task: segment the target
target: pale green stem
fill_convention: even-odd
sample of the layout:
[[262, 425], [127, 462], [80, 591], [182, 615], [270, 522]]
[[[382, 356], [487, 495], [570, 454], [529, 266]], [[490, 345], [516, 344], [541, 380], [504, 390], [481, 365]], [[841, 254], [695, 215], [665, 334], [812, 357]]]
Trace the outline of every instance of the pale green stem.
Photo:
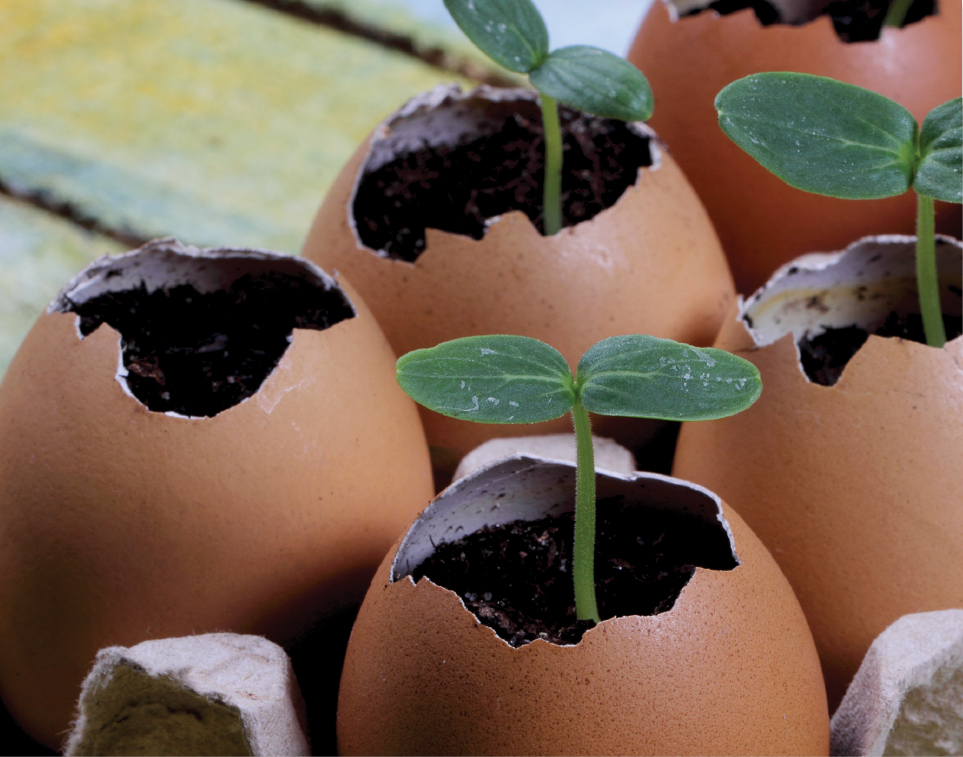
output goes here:
[[601, 622], [596, 602], [594, 571], [596, 505], [595, 467], [589, 414], [579, 400], [575, 402], [572, 412], [577, 444], [577, 458], [575, 526], [573, 553], [573, 575], [577, 616], [579, 620], [591, 620], [597, 623]]
[[931, 197], [919, 194], [918, 201], [916, 262], [917, 282], [923, 326], [927, 344], [934, 347], [942, 348], [945, 344], [946, 338], [942, 315], [935, 251], [935, 219], [934, 202]]
[[556, 101], [547, 95], [540, 93], [545, 145], [545, 170], [543, 182], [543, 210], [544, 232], [547, 237], [560, 232], [562, 225], [561, 194], [562, 164], [562, 140]]
[[913, 0], [891, 0], [887, 13], [884, 20], [884, 26], [900, 28], [904, 25], [906, 15], [913, 3]]

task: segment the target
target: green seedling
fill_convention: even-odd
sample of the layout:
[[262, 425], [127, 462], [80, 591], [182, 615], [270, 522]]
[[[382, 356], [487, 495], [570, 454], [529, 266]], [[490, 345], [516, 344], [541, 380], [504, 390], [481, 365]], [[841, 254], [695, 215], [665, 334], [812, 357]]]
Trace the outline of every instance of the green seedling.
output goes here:
[[528, 75], [530, 83], [540, 94], [546, 152], [543, 203], [544, 232], [551, 236], [562, 228], [561, 187], [563, 152], [557, 102], [599, 116], [626, 121], [644, 121], [650, 117], [653, 109], [653, 96], [647, 80], [632, 64], [607, 51], [589, 46], [568, 46], [549, 52], [548, 32], [541, 14], [530, 0], [445, 0], [446, 7], [457, 24], [472, 42], [491, 59], [510, 71]]
[[801, 190], [844, 199], [873, 199], [900, 195], [912, 188], [918, 195], [916, 266], [920, 308], [928, 346], [943, 347], [946, 339], [940, 302], [935, 253], [934, 199], [959, 204], [963, 198], [963, 98], [953, 99], [931, 110], [920, 128], [910, 112], [889, 98], [859, 87], [818, 76], [794, 73], [764, 73], [743, 78], [725, 87], [714, 100], [722, 130], [740, 147], [783, 181]]
[[902, 28], [909, 10], [915, 0], [891, 0], [890, 4], [883, 22], [884, 26]]
[[750, 363], [722, 350], [698, 348], [646, 335], [616, 336], [597, 343], [580, 358], [575, 377], [561, 354], [549, 345], [529, 337], [496, 335], [461, 338], [403, 355], [397, 362], [397, 382], [415, 401], [443, 415], [479, 423], [524, 424], [551, 420], [572, 412], [577, 448], [576, 498], [573, 573], [577, 618], [600, 622], [595, 593], [594, 572], [595, 526], [595, 467], [589, 414], [685, 421], [716, 419], [738, 413], [751, 405], [761, 394], [760, 372]]

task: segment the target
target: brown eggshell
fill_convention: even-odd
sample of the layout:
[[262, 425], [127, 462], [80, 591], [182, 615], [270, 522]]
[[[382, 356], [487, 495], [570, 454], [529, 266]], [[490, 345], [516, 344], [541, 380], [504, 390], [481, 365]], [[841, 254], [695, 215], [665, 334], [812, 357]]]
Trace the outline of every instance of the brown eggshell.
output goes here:
[[[100, 647], [129, 646], [148, 639], [220, 631], [265, 635], [283, 643], [320, 616], [359, 599], [387, 548], [434, 493], [427, 449], [414, 404], [395, 383], [393, 353], [363, 301], [342, 278], [340, 283], [358, 313], [322, 331], [297, 329], [279, 364], [254, 396], [210, 418], [184, 418], [150, 411], [118, 383], [119, 334], [105, 324], [81, 341], [75, 313], [47, 313], [36, 322], [7, 371], [0, 393], [0, 690], [10, 711], [35, 737], [55, 746], [66, 728], [83, 679]], [[327, 276], [311, 264], [274, 254], [278, 258]], [[217, 255], [187, 247], [185, 255]]]
[[[784, 268], [740, 311], [760, 314], [752, 325], [763, 346], [759, 346], [735, 311], [728, 317], [716, 345], [754, 362], [762, 374], [763, 390], [760, 400], [747, 411], [723, 420], [682, 425], [673, 473], [716, 490], [738, 511], [772, 553], [793, 586], [808, 619], [822, 661], [831, 709], [836, 707], [874, 638], [903, 614], [963, 607], [963, 484], [959, 459], [963, 444], [963, 337], [937, 349], [907, 340], [870, 336], [832, 387], [811, 383], [801, 370], [794, 337], [785, 330], [810, 320], [845, 325], [881, 318], [904, 296], [914, 297], [912, 238], [864, 239], [839, 256], [807, 256]], [[941, 253], [944, 312], [960, 312], [960, 243], [944, 240]], [[791, 283], [821, 269], [837, 278], [823, 287]], [[848, 314], [837, 292], [865, 287], [863, 299], [849, 299]], [[833, 260], [851, 266], [833, 275]], [[882, 262], [889, 279], [871, 270]], [[783, 320], [781, 339], [772, 323]], [[766, 315], [766, 299], [776, 304]], [[875, 313], [867, 306], [882, 301]]]
[[[628, 56], [648, 77], [656, 99], [651, 125], [657, 129], [705, 205], [728, 256], [738, 291], [748, 293], [761, 286], [780, 265], [807, 252], [838, 250], [864, 234], [913, 233], [917, 206], [912, 192], [895, 198], [854, 202], [815, 195], [789, 187], [737, 147], [719, 128], [713, 99], [724, 86], [744, 76], [764, 71], [793, 71], [831, 77], [878, 92], [904, 105], [920, 123], [931, 109], [961, 94], [961, 1], [939, 0], [940, 13], [900, 29], [885, 28], [879, 41], [847, 44], [839, 40], [827, 15], [802, 26], [775, 24], [763, 28], [750, 8], [723, 17], [710, 10], [672, 22], [664, 1], [654, 0]], [[957, 237], [961, 236], [960, 206], [939, 203], [937, 214], [938, 230]]]
[[[463, 95], [456, 86], [438, 88], [412, 101], [381, 125], [345, 167], [321, 206], [302, 253], [326, 269], [342, 271], [359, 288], [398, 355], [457, 337], [498, 333], [519, 334], [541, 339], [558, 349], [573, 367], [586, 349], [607, 336], [641, 332], [698, 345], [710, 344], [734, 295], [733, 285], [711, 223], [681, 171], [643, 123], [633, 127], [652, 137], [653, 167], [640, 169], [637, 181], [615, 204], [594, 218], [544, 238], [522, 212], [509, 212], [492, 222], [482, 240], [428, 228], [426, 248], [414, 263], [382, 257], [359, 241], [351, 215], [354, 193], [367, 159], [380, 156], [380, 144], [406, 126], [410, 132], [410, 114], [431, 105], [446, 108], [477, 98], [516, 98], [530, 104], [535, 94], [524, 90], [494, 91], [484, 86]], [[497, 436], [560, 433], [571, 429], [567, 418], [533, 426], [467, 424], [422, 409], [422, 417], [430, 444], [455, 466], [458, 460], [484, 441]], [[596, 432], [634, 447], [632, 421], [598, 418]]]
[[646, 496], [646, 507], [688, 508], [689, 516], [711, 518], [731, 562], [734, 546], [741, 564], [729, 571], [698, 568], [671, 610], [655, 616], [628, 616], [605, 620], [575, 645], [557, 645], [541, 640], [515, 649], [478, 621], [455, 593], [422, 578], [416, 586], [406, 572], [420, 561], [430, 543], [459, 538], [485, 522], [505, 522], [573, 508], [574, 466], [520, 455], [469, 475], [442, 493], [386, 557], [374, 579], [354, 627], [343, 672], [338, 713], [339, 753], [355, 754], [827, 754], [828, 716], [818, 660], [798, 602], [769, 554], [739, 517], [707, 490], [655, 474], [598, 474], [599, 492]]

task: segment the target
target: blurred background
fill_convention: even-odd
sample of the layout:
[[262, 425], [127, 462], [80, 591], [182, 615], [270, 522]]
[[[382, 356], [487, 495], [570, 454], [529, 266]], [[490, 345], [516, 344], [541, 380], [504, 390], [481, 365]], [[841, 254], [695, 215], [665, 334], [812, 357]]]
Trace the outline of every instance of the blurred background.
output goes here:
[[[0, 0], [0, 345], [0, 376], [32, 323], [63, 285], [88, 262], [101, 254], [126, 251], [153, 237], [172, 235], [198, 246], [252, 246], [297, 254], [323, 196], [347, 159], [380, 120], [414, 94], [442, 83], [506, 83], [506, 75], [473, 49], [437, 0]], [[624, 56], [650, 0], [535, 0], [549, 27], [552, 48], [577, 43], [597, 45]]]

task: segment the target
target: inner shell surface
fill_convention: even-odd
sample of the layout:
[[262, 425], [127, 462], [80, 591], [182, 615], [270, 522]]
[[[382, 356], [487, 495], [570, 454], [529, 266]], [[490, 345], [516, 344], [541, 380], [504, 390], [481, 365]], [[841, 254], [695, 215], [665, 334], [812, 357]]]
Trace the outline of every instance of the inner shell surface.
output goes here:
[[[879, 38], [886, 15], [893, 0], [671, 0], [680, 15], [692, 15], [709, 9], [724, 16], [751, 7], [761, 25], [781, 24], [802, 25], [810, 22], [823, 15], [828, 15], [840, 40], [847, 43], [873, 41]], [[913, 0], [903, 20], [903, 26], [919, 21], [938, 12], [937, 0]]]
[[[826, 386], [835, 386], [849, 362], [872, 334], [926, 343], [921, 317], [915, 267], [915, 239], [911, 237], [883, 236], [860, 239], [841, 253], [806, 255], [776, 273], [770, 281], [747, 301], [742, 316], [759, 346], [770, 344], [788, 333], [793, 333], [799, 352], [800, 366], [809, 381]], [[947, 237], [937, 237], [935, 247], [943, 322], [947, 340], [951, 341], [963, 333], [963, 287], [960, 243]]]
[[[471, 612], [515, 648], [540, 638], [558, 644], [576, 644], [595, 623], [577, 620], [572, 577], [574, 518], [573, 512], [534, 521], [519, 521], [497, 528], [485, 529], [456, 542], [444, 544], [411, 575], [415, 581], [424, 576], [437, 584], [456, 592]], [[683, 527], [663, 512], [647, 518], [624, 520], [626, 514], [619, 499], [598, 502], [595, 560], [596, 598], [601, 619], [633, 615], [654, 615], [671, 610], [684, 587], [694, 575], [700, 552], [710, 545], [706, 535]]]
[[[422, 577], [457, 594], [467, 609], [514, 648], [541, 639], [557, 644], [576, 644], [594, 624], [576, 619], [572, 570], [574, 519], [574, 467], [523, 456], [504, 460], [458, 481], [430, 505], [409, 531], [398, 550], [392, 570], [392, 581], [407, 577], [417, 583]], [[669, 612], [697, 569], [732, 570], [740, 564], [725, 520], [721, 517], [718, 502], [706, 492], [665, 477], [639, 475], [635, 480], [599, 474], [595, 554], [595, 585], [601, 619]]]
[[66, 309], [78, 314], [80, 335], [87, 336], [105, 322], [122, 334], [121, 348], [126, 384], [132, 395], [153, 411], [193, 417], [211, 417], [253, 395], [276, 366], [289, 345], [294, 328], [322, 330], [354, 315], [353, 308], [339, 288], [296, 267], [304, 264], [297, 260], [280, 267], [273, 262], [226, 255], [198, 262], [186, 257], [181, 268], [222, 266], [231, 274], [218, 288], [210, 286], [210, 272], [204, 271], [204, 280], [191, 281], [190, 273], [178, 272], [169, 285], [150, 286], [143, 280], [127, 288], [106, 290], [80, 302], [71, 302]]
[[[489, 220], [513, 210], [523, 211], [541, 232], [543, 228], [544, 135], [538, 103], [525, 99], [496, 102], [474, 98], [444, 104], [421, 118], [426, 136], [415, 149], [410, 139], [392, 156], [367, 162], [351, 207], [359, 239], [367, 247], [393, 258], [413, 262], [425, 248], [425, 231], [428, 227], [481, 239]], [[560, 120], [564, 143], [562, 189], [563, 227], [588, 220], [612, 205], [636, 182], [639, 168], [653, 165], [648, 136], [640, 135], [624, 122], [587, 115], [561, 105]], [[446, 142], [428, 136], [444, 120], [454, 136]]]

